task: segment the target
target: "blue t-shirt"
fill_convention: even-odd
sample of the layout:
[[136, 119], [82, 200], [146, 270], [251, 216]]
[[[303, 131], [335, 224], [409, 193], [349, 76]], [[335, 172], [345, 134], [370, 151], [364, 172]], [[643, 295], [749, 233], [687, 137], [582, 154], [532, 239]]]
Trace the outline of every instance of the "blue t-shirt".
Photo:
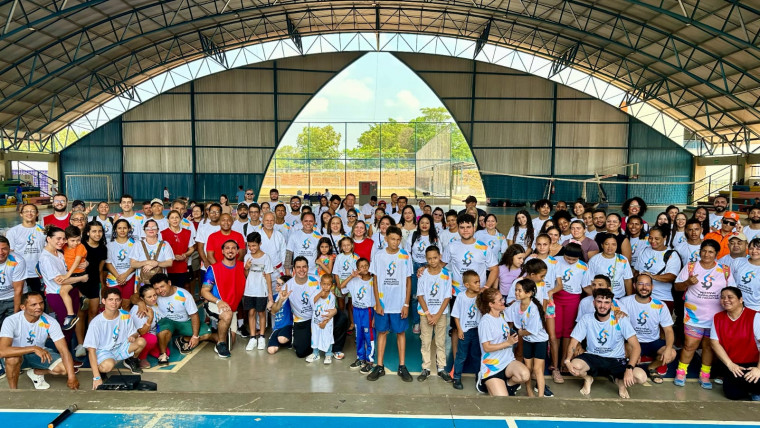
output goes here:
[[[275, 315], [274, 326], [274, 330], [290, 326], [293, 324], [292, 314], [289, 300], [286, 300], [283, 304], [279, 311]], [[276, 301], [278, 297], [278, 294], [274, 294], [273, 299]]]

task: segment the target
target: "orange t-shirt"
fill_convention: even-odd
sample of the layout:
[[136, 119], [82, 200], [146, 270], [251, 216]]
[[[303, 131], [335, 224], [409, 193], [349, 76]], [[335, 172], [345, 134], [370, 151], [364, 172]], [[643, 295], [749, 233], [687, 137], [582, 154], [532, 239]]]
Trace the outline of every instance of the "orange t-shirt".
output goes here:
[[710, 239], [717, 241], [720, 245], [720, 251], [716, 257], [716, 260], [721, 258], [726, 255], [730, 253], [728, 243], [731, 237], [735, 236], [734, 232], [724, 236], [720, 231], [707, 233], [704, 238], [705, 240]]
[[84, 245], [80, 243], [76, 248], [72, 249], [67, 245], [64, 246], [63, 252], [66, 265], [67, 269], [70, 269], [74, 262], [77, 257], [81, 257], [80, 263], [78, 268], [73, 273], [81, 273], [85, 272], [85, 268], [81, 267], [83, 262], [87, 255], [87, 251]]

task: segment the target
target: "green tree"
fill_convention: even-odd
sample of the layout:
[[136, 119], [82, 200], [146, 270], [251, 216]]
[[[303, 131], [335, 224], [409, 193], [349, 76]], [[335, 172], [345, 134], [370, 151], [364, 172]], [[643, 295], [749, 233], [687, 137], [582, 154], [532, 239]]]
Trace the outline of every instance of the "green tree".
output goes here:
[[295, 150], [302, 155], [298, 158], [320, 159], [320, 167], [327, 169], [333, 169], [342, 166], [338, 159], [342, 157], [342, 152], [340, 146], [342, 135], [334, 129], [332, 125], [320, 126], [310, 126], [303, 128], [297, 137]]

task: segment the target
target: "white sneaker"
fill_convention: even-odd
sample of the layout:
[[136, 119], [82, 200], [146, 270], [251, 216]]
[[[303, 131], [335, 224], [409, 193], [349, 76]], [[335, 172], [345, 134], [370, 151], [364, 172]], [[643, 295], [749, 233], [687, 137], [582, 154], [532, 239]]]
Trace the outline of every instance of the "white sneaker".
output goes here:
[[332, 356], [326, 356], [324, 361], [324, 365], [330, 365], [332, 362]]
[[313, 353], [306, 357], [306, 362], [308, 363], [312, 363], [319, 360], [320, 359], [320, 355], [318, 354], [313, 354]]
[[81, 345], [77, 345], [75, 349], [75, 357], [76, 357], [80, 358], [85, 356], [86, 354], [86, 349], [80, 344]]
[[266, 347], [265, 339], [262, 335], [258, 340], [258, 350], [264, 350]]
[[251, 338], [248, 343], [246, 347], [246, 351], [250, 351], [254, 350], [257, 344], [257, 339], [255, 338]]
[[28, 377], [31, 379], [34, 385], [35, 389], [40, 390], [45, 390], [50, 388], [50, 386], [45, 380], [44, 375], [37, 375], [34, 373], [34, 369], [31, 369], [26, 372]]

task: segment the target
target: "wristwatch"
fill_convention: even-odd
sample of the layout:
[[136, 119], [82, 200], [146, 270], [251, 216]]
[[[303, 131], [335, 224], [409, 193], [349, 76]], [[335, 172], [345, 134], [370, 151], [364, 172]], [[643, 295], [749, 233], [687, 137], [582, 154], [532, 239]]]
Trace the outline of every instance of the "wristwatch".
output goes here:
[[625, 367], [626, 371], [628, 369], [632, 370], [635, 368], [632, 365], [628, 364]]

